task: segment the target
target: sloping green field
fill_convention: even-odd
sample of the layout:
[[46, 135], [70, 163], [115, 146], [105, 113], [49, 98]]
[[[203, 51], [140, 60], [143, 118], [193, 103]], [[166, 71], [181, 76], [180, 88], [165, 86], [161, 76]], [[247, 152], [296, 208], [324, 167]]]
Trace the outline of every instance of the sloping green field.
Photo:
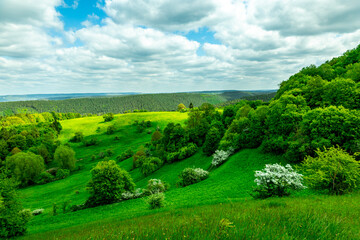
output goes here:
[[[82, 204], [88, 197], [86, 185], [90, 178], [90, 171], [100, 160], [91, 161], [91, 156], [111, 148], [115, 153], [112, 159], [128, 148], [135, 150], [146, 142], [150, 141], [151, 135], [148, 131], [153, 132], [158, 126], [163, 129], [169, 121], [184, 123], [187, 117], [187, 113], [159, 112], [157, 113], [140, 113], [116, 115], [113, 121], [104, 124], [102, 116], [62, 121], [63, 130], [59, 138], [64, 144], [78, 131], [84, 132], [85, 138], [97, 137], [101, 142], [97, 146], [84, 147], [81, 143], [70, 143], [76, 153], [77, 165], [82, 167], [65, 179], [46, 184], [29, 187], [21, 190], [24, 206], [32, 210], [41, 208], [45, 209], [45, 213], [34, 217], [28, 225], [28, 232], [24, 239], [356, 239], [360, 236], [358, 223], [353, 224], [360, 209], [358, 204], [359, 196], [332, 197], [318, 196], [307, 190], [298, 193], [289, 198], [264, 200], [264, 201], [252, 200], [249, 194], [254, 184], [254, 171], [261, 169], [268, 163], [286, 163], [282, 157], [262, 153], [257, 149], [246, 149], [237, 153], [221, 166], [211, 171], [209, 178], [199, 183], [183, 188], [177, 188], [176, 183], [179, 173], [186, 167], [199, 167], [205, 169], [210, 168], [212, 157], [207, 157], [200, 151], [190, 158], [171, 164], [165, 164], [160, 170], [145, 178], [138, 169], [132, 170], [132, 157], [118, 164], [119, 166], [129, 171], [137, 186], [144, 189], [149, 179], [156, 178], [170, 183], [171, 187], [166, 193], [166, 206], [158, 210], [149, 210], [145, 199], [135, 199], [109, 205], [72, 212], [62, 213], [61, 205], [68, 200], [70, 204]], [[142, 133], [137, 133], [136, 128], [133, 124], [135, 120], [151, 120], [153, 125]], [[115, 125], [117, 130], [113, 135], [104, 134], [108, 125]], [[58, 207], [58, 215], [53, 216], [52, 209], [54, 202]], [[338, 206], [342, 206], [343, 211], [338, 210]], [[120, 140], [115, 140], [116, 135]]]

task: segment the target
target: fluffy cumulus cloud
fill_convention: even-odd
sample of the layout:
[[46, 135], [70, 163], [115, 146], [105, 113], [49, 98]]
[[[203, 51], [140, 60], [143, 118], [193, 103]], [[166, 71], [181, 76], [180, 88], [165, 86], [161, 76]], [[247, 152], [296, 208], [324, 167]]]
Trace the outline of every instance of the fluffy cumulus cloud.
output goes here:
[[[236, 0], [210, 1], [194, 0], [190, 1], [150, 0], [112, 0], [98, 1], [98, 7], [104, 14], [103, 18], [92, 12], [87, 13], [87, 18], [81, 20], [80, 28], [65, 28], [63, 20], [66, 16], [61, 16], [59, 6], [76, 11], [85, 1], [73, 1], [69, 3], [62, 0], [35, 1], [25, 0], [1, 0], [0, 6], [0, 94], [48, 93], [63, 92], [116, 92], [127, 91], [150, 92], [166, 92], [200, 90], [241, 89], [275, 89], [281, 81], [285, 80], [304, 66], [320, 63], [358, 45], [360, 41], [360, 2], [356, 0], [283, 1], [279, 0]], [[205, 27], [216, 41], [208, 42], [193, 38], [191, 33], [195, 34]]]

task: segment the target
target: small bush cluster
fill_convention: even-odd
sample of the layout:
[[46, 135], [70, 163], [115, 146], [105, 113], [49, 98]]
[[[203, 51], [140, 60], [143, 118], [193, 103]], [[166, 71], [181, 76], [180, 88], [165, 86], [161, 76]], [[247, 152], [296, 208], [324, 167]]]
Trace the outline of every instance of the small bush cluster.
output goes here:
[[171, 186], [167, 183], [162, 181], [163, 180], [157, 179], [149, 179], [147, 187], [144, 192], [147, 195], [149, 195], [163, 192], [167, 191], [170, 187]]
[[83, 139], [82, 144], [83, 142], [83, 145], [87, 147], [90, 146], [97, 145], [99, 142], [100, 141], [96, 138], [92, 138], [89, 140]]
[[103, 116], [105, 122], [109, 122], [113, 120], [114, 118], [114, 114], [112, 113], [108, 113], [104, 115]]
[[153, 194], [148, 197], [147, 202], [149, 204], [149, 208], [151, 209], [155, 209], [163, 207], [165, 202], [165, 194], [161, 192], [162, 193], [157, 193]]
[[180, 174], [178, 177], [179, 177], [179, 179], [177, 183], [178, 186], [184, 187], [201, 181], [209, 177], [209, 172], [204, 170], [200, 168], [185, 168]]
[[142, 163], [141, 166], [141, 171], [144, 176], [147, 176], [152, 173], [159, 169], [163, 164], [163, 162], [160, 158], [154, 157], [147, 157], [149, 158], [144, 158]]
[[234, 149], [230, 147], [227, 151], [221, 150], [216, 150], [214, 154], [213, 153], [213, 157], [212, 164], [211, 162], [212, 167], [217, 167], [224, 163], [234, 152]]
[[70, 142], [82, 142], [84, 138], [84, 134], [81, 132], [76, 132], [72, 138], [71, 137]]
[[134, 124], [136, 127], [138, 133], [140, 133], [144, 132], [145, 129], [151, 127], [151, 121], [147, 120], [149, 121], [144, 121], [144, 120], [140, 122], [137, 120], [135, 120]]
[[133, 150], [129, 149], [128, 149], [122, 153], [118, 156], [116, 158], [117, 161], [120, 162], [125, 160], [133, 156], [134, 154]]
[[58, 171], [56, 173], [56, 179], [63, 179], [69, 176], [70, 174], [70, 170], [66, 169], [58, 169]]
[[114, 133], [116, 129], [114, 125], [111, 125], [107, 127], [107, 129], [106, 134], [110, 135]]
[[186, 146], [181, 148], [176, 152], [174, 152], [168, 153], [166, 160], [170, 163], [177, 161], [179, 161], [189, 157], [195, 154], [198, 149], [197, 145], [193, 143], [190, 143]]
[[290, 190], [301, 190], [306, 188], [302, 183], [303, 175], [295, 172], [293, 168], [288, 164], [285, 167], [278, 164], [267, 164], [265, 168], [261, 171], [255, 171], [255, 181], [258, 185], [254, 189], [255, 194], [251, 195], [255, 198], [259, 198], [262, 199], [274, 196], [280, 196], [278, 197], [286, 196], [290, 195]]

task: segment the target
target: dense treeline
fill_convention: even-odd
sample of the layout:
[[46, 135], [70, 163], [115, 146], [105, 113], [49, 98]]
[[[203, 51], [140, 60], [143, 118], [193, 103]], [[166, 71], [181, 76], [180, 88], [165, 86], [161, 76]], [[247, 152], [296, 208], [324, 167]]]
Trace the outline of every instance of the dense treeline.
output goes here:
[[[8, 116], [0, 116], [0, 127], [5, 127], [21, 125], [32, 124], [36, 124], [42, 122], [53, 122], [54, 120], [54, 115], [57, 119], [62, 120], [78, 118], [85, 116], [78, 113], [59, 113], [51, 112], [53, 113], [46, 112], [42, 112], [44, 113], [35, 113], [31, 114], [27, 113], [20, 113]], [[90, 116], [88, 113], [86, 116]]]
[[302, 161], [306, 155], [313, 156], [317, 148], [329, 147], [338, 145], [351, 154], [355, 153], [360, 151], [360, 131], [358, 127], [360, 123], [360, 46], [355, 49], [347, 52], [342, 56], [331, 60], [317, 67], [312, 65], [303, 69], [298, 73], [292, 76], [288, 80], [281, 83], [280, 88], [275, 97], [268, 106], [263, 106], [256, 108], [244, 102], [225, 108], [224, 113], [233, 118], [220, 144], [220, 148], [226, 149], [231, 146], [237, 149], [261, 146], [264, 152], [283, 154], [291, 161], [297, 162]]
[[72, 99], [53, 101], [25, 101], [0, 103], [0, 115], [11, 115], [15, 113], [23, 113], [25, 108], [28, 113], [35, 113], [50, 112], [65, 113], [74, 112], [82, 114], [102, 114], [110, 112], [119, 113], [123, 113], [129, 111], [144, 109], [148, 111], [175, 111], [179, 103], [184, 103], [187, 107], [191, 102], [195, 106], [199, 106], [206, 102], [213, 104], [217, 104], [226, 101], [226, 99], [220, 95], [212, 94], [188, 93], [175, 93], [171, 94], [150, 94], [112, 97]]
[[[254, 100], [264, 100], [265, 96], [266, 95], [271, 94], [271, 95], [276, 93], [277, 92], [273, 90], [269, 90], [267, 91], [227, 91], [222, 93], [221, 96], [223, 96], [227, 101], [231, 101], [239, 99]], [[269, 99], [270, 100], [272, 97]]]
[[268, 102], [273, 99], [276, 96], [276, 92], [271, 92], [273, 93], [268, 93], [264, 94], [249, 96], [244, 96], [238, 99], [232, 100], [227, 101], [216, 105], [216, 107], [225, 107], [230, 105], [234, 105], [244, 100], [253, 101], [259, 101]]

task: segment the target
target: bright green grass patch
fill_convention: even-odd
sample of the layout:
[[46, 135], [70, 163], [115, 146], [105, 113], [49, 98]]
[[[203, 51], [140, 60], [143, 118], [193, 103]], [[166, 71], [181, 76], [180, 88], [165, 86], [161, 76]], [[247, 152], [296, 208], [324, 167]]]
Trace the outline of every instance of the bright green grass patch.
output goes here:
[[127, 126], [133, 124], [137, 119], [140, 123], [143, 120], [147, 121], [148, 120], [157, 123], [159, 127], [164, 128], [168, 122], [176, 122], [183, 123], [187, 119], [188, 115], [187, 113], [172, 112], [145, 112], [143, 113], [137, 113], [119, 114], [115, 115], [114, 120], [109, 122], [105, 122], [102, 116], [80, 118], [61, 121], [61, 124], [63, 128], [59, 137], [59, 140], [63, 141], [67, 141], [73, 136], [75, 132], [83, 132], [84, 136], [99, 134], [96, 130], [100, 127], [100, 133], [104, 133], [109, 125], [114, 125], [117, 127]]
[[360, 209], [360, 194], [342, 196], [314, 196], [291, 198], [276, 198], [264, 200], [244, 200], [222, 204], [203, 206], [198, 206], [191, 208], [171, 209], [167, 208], [148, 212], [153, 214], [126, 220], [121, 220], [114, 218], [58, 230], [25, 237], [24, 239], [152, 239], [282, 239], [325, 239], [360, 239], [360, 224], [358, 220]]

